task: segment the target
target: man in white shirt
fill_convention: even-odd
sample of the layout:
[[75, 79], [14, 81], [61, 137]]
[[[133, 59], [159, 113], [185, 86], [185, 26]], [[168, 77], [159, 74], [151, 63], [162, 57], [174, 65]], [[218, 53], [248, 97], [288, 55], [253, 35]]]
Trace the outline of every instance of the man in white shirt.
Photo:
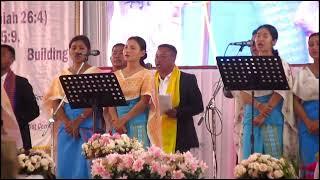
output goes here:
[[195, 75], [186, 73], [179, 70], [175, 63], [177, 52], [176, 48], [169, 44], [162, 44], [158, 46], [155, 61], [156, 67], [155, 82], [159, 95], [166, 95], [170, 96], [172, 108], [161, 114], [162, 124], [162, 147], [165, 152], [169, 153], [173, 153], [177, 151], [183, 152], [190, 151], [194, 154], [198, 154], [192, 149], [198, 149], [199, 143], [192, 117], [204, 111], [203, 104], [201, 92], [200, 92]]

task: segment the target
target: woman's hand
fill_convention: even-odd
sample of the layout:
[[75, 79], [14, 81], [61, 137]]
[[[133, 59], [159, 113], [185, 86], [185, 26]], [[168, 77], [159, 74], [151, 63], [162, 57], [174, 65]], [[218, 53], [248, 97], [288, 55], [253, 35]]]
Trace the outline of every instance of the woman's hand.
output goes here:
[[112, 124], [112, 125], [116, 130], [118, 132], [121, 134], [122, 133], [126, 133], [127, 131], [125, 127], [126, 121], [124, 119], [120, 118], [121, 119], [115, 119], [111, 120]]
[[272, 107], [269, 106], [262, 103], [259, 103], [257, 107], [260, 113], [261, 114], [266, 117], [269, 116], [272, 110]]
[[72, 129], [72, 136], [75, 138], [79, 138], [80, 137], [79, 130], [79, 126], [81, 122], [82, 121], [78, 118], [74, 120], [74, 122], [73, 120], [71, 125]]
[[258, 126], [260, 126], [264, 123], [266, 116], [262, 115], [264, 114], [259, 114], [259, 115], [255, 117], [253, 121], [253, 125]]
[[65, 121], [64, 120], [65, 129], [67, 133], [71, 136], [73, 136], [73, 133], [72, 122], [69, 120]]
[[319, 134], [319, 120], [313, 121], [309, 119], [308, 118], [306, 122], [306, 126], [307, 128], [309, 133], [314, 134]]

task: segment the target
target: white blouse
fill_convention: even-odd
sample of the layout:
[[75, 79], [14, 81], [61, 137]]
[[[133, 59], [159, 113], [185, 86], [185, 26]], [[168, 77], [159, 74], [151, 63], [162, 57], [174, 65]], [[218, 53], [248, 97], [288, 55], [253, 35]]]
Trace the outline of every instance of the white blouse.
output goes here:
[[295, 78], [294, 83], [293, 89], [293, 93], [304, 101], [313, 100], [319, 99], [319, 79], [315, 77], [315, 76], [312, 72], [308, 67], [303, 67], [299, 72]]

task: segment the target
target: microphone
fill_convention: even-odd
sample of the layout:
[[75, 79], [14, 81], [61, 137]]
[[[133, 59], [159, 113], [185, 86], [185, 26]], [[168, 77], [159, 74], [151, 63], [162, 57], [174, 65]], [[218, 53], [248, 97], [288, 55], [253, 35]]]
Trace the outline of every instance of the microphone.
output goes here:
[[250, 40], [246, 41], [236, 42], [230, 43], [230, 45], [242, 46], [246, 46], [251, 47], [252, 43], [252, 41]]
[[46, 130], [42, 135], [42, 137], [45, 136], [52, 123], [56, 122], [55, 121], [53, 117], [52, 117], [48, 120], [49, 122], [49, 124]]
[[81, 55], [88, 56], [96, 56], [100, 55], [100, 51], [98, 50], [90, 50], [88, 53], [84, 54]]
[[146, 63], [145, 65], [146, 69], [152, 69], [152, 64], [150, 63]]

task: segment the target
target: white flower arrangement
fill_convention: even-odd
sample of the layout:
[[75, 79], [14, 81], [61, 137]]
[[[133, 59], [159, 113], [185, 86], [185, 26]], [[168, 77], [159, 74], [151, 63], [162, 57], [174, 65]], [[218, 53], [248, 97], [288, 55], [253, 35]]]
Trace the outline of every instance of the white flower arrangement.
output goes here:
[[82, 148], [82, 154], [88, 159], [92, 159], [102, 157], [104, 157], [109, 154], [116, 153], [121, 154], [125, 154], [132, 151], [136, 151], [143, 150], [143, 145], [136, 139], [131, 139], [125, 134], [121, 134], [121, 135], [117, 133], [113, 134], [106, 133], [104, 134], [93, 134], [91, 138], [85, 143], [83, 143]]
[[244, 179], [252, 178], [257, 179], [255, 178], [264, 179], [296, 179], [298, 178], [294, 169], [293, 165], [283, 158], [277, 159], [268, 155], [266, 155], [258, 153], [253, 153], [248, 159], [240, 161], [242, 162], [236, 166], [234, 170], [234, 174], [235, 178], [241, 179], [246, 178]]
[[193, 157], [189, 151], [184, 153], [168, 154], [164, 153], [160, 148], [153, 146], [147, 149], [149, 150], [136, 151], [132, 151], [128, 153], [124, 154], [120, 154], [116, 153], [110, 154], [103, 158], [100, 158], [93, 160], [91, 171], [93, 178], [100, 179], [118, 179], [116, 178], [125, 179], [186, 179], [195, 179], [202, 178], [203, 174], [208, 167], [203, 161], [200, 161]]
[[51, 157], [48, 154], [41, 150], [36, 150], [30, 149], [32, 150], [27, 151], [20, 149], [18, 153], [19, 174], [34, 175], [41, 175], [46, 178], [51, 179], [55, 178], [54, 172], [55, 166], [55, 164]]

